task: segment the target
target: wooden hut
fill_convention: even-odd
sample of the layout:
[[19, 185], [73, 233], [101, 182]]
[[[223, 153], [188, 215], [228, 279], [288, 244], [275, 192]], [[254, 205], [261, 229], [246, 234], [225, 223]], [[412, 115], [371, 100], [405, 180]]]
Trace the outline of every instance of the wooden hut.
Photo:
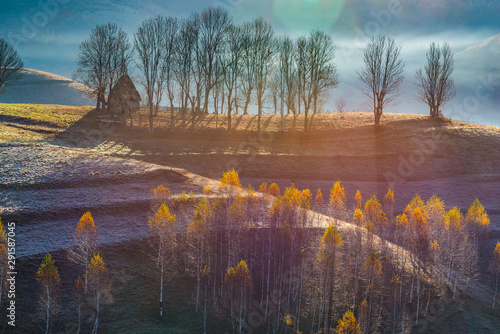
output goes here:
[[126, 122], [127, 117], [130, 117], [131, 122], [131, 126], [133, 126], [133, 121], [132, 114], [140, 109], [140, 104], [141, 98], [139, 93], [135, 87], [129, 75], [125, 74], [119, 79], [111, 90], [108, 99], [108, 110], [110, 114], [121, 119], [122, 123]]

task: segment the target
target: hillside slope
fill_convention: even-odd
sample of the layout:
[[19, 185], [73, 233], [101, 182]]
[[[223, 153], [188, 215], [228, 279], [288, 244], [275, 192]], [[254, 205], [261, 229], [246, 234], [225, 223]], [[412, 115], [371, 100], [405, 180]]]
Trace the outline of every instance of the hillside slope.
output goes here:
[[41, 104], [54, 104], [72, 106], [87, 106], [96, 104], [93, 100], [88, 97], [89, 88], [73, 81], [73, 80], [49, 73], [31, 69], [22, 69], [19, 74], [19, 79], [9, 83], [0, 92], [0, 103], [18, 103]]

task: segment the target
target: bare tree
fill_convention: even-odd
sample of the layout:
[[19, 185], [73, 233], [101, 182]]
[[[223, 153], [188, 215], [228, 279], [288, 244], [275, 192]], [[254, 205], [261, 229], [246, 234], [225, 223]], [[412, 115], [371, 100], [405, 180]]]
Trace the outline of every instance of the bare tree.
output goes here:
[[157, 114], [161, 100], [162, 95], [165, 82], [165, 78], [163, 65], [165, 34], [164, 24], [166, 19], [162, 15], [157, 17], [143, 21], [135, 35], [134, 41], [135, 49], [138, 55], [138, 66], [143, 77], [143, 86], [146, 92], [147, 99], [147, 103], [149, 110], [149, 129], [153, 132], [153, 117]]
[[[173, 81], [174, 75], [174, 61], [176, 52], [177, 40], [179, 37], [179, 22], [176, 17], [168, 16], [163, 19], [163, 26], [164, 40], [163, 51], [161, 59], [161, 78], [160, 83], [165, 85], [170, 103], [171, 115], [171, 130], [174, 130], [174, 106], [173, 108], [174, 92]], [[160, 84], [157, 93], [163, 93], [163, 88]]]
[[341, 98], [335, 101], [335, 107], [339, 113], [341, 113], [345, 112], [346, 102], [344, 98]]
[[202, 58], [200, 63], [205, 79], [205, 97], [203, 111], [208, 112], [209, 97], [211, 91], [217, 83], [219, 81], [217, 77], [220, 73], [216, 71], [216, 63], [222, 50], [224, 39], [224, 35], [232, 23], [227, 11], [221, 8], [212, 8], [212, 7], [203, 11], [200, 16], [200, 22], [199, 41]]
[[96, 26], [92, 31], [88, 39], [80, 44], [77, 65], [77, 69], [74, 76], [77, 81], [91, 88], [91, 95], [97, 99], [97, 110], [106, 105], [106, 94], [108, 94], [116, 81], [127, 72], [132, 57], [131, 46], [128, 40], [128, 35], [114, 23], [108, 23]]
[[174, 70], [175, 77], [180, 89], [180, 108], [184, 118], [185, 117], [190, 99], [191, 75], [194, 59], [194, 51], [197, 40], [197, 27], [191, 23], [191, 20], [184, 20], [180, 26], [179, 37], [177, 40], [176, 47], [177, 51], [174, 56], [174, 61], [175, 65]]
[[9, 81], [15, 79], [15, 76], [18, 71], [23, 68], [23, 63], [17, 51], [13, 46], [8, 43], [4, 39], [0, 39], [0, 89]]
[[296, 111], [295, 106], [295, 102], [297, 95], [297, 82], [296, 84], [297, 75], [296, 52], [297, 50], [294, 43], [290, 37], [285, 36], [278, 39], [277, 44], [277, 66], [276, 75], [278, 76], [277, 80], [279, 83], [279, 89], [281, 101], [280, 110], [282, 120], [281, 125], [281, 130], [284, 130], [283, 118], [284, 108], [286, 105], [288, 115], [292, 110], [295, 119]]
[[400, 56], [401, 48], [397, 46], [393, 38], [382, 36], [372, 37], [370, 42], [364, 50], [363, 58], [365, 65], [360, 73], [358, 71], [358, 77], [364, 85], [361, 90], [373, 103], [373, 107], [375, 119], [375, 125], [379, 125], [381, 117], [383, 113], [383, 108], [393, 103], [398, 96], [400, 92], [399, 88], [404, 78], [403, 74], [404, 64]]
[[255, 83], [257, 99], [258, 113], [258, 132], [260, 132], [261, 124], [261, 119], [263, 108], [263, 102], [264, 94], [268, 86], [268, 78], [272, 68], [272, 62], [271, 62], [274, 51], [274, 32], [270, 24], [260, 17], [252, 23], [254, 34], [253, 45], [254, 43], [254, 55], [256, 64], [255, 69]]
[[231, 132], [231, 116], [233, 107], [236, 103], [236, 92], [238, 88], [238, 82], [242, 69], [243, 41], [240, 27], [236, 26], [232, 26], [227, 30], [225, 48], [221, 58], [221, 70], [223, 74], [223, 83], [225, 85], [228, 103], [228, 132]]
[[420, 67], [415, 74], [417, 81], [416, 85], [419, 89], [418, 100], [429, 105], [430, 109], [430, 115], [438, 118], [440, 109], [445, 103], [453, 98], [456, 94], [454, 82], [451, 77], [454, 67], [454, 61], [452, 51], [446, 42], [441, 49], [440, 44], [431, 43], [429, 50], [426, 54], [427, 62], [422, 70]]
[[319, 97], [328, 90], [338, 85], [338, 80], [335, 67], [332, 62], [334, 58], [334, 45], [331, 36], [321, 31], [313, 31], [307, 39], [304, 37], [299, 38], [297, 42], [298, 50], [298, 56], [297, 60], [299, 77], [298, 81], [300, 94], [299, 95], [303, 103], [305, 117], [304, 130], [307, 131], [308, 113], [311, 108], [316, 112]]

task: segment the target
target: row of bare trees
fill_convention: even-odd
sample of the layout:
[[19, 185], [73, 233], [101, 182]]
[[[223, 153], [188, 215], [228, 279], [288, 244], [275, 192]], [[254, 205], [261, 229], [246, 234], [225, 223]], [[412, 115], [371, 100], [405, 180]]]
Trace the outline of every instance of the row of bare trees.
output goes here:
[[[174, 99], [178, 104], [178, 109], [185, 115], [190, 110], [194, 121], [197, 113], [206, 113], [212, 110], [216, 113], [238, 114], [240, 107], [246, 115], [252, 105], [256, 105], [258, 114], [258, 126], [260, 132], [261, 118], [268, 96], [274, 103], [274, 112], [300, 113], [302, 109], [306, 117], [310, 111], [316, 112], [330, 89], [337, 86], [338, 80], [334, 63], [334, 46], [332, 38], [324, 32], [314, 31], [308, 36], [301, 36], [295, 41], [286, 35], [277, 37], [271, 25], [261, 18], [238, 25], [233, 24], [228, 12], [220, 8], [209, 8], [200, 13], [193, 13], [187, 20], [169, 16], [159, 16], [143, 21], [135, 34], [131, 45], [125, 32], [115, 24], [100, 25], [95, 27], [88, 38], [80, 46], [76, 79], [92, 88], [97, 100], [97, 108], [101, 107], [105, 101], [105, 96], [119, 77], [129, 70], [133, 58], [139, 71], [149, 111], [150, 130], [153, 130], [153, 120], [165, 95], [169, 101], [173, 121]], [[230, 120], [227, 129], [231, 130]]]

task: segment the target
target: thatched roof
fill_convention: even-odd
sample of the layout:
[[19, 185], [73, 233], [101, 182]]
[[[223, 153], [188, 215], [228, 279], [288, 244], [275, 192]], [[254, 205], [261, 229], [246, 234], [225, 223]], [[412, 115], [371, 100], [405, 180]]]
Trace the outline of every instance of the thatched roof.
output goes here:
[[140, 102], [141, 98], [139, 93], [135, 87], [129, 75], [125, 74], [119, 79], [111, 90], [109, 96], [109, 100], [112, 105], [116, 101], [124, 102], [125, 99], [128, 103], [136, 102]]

